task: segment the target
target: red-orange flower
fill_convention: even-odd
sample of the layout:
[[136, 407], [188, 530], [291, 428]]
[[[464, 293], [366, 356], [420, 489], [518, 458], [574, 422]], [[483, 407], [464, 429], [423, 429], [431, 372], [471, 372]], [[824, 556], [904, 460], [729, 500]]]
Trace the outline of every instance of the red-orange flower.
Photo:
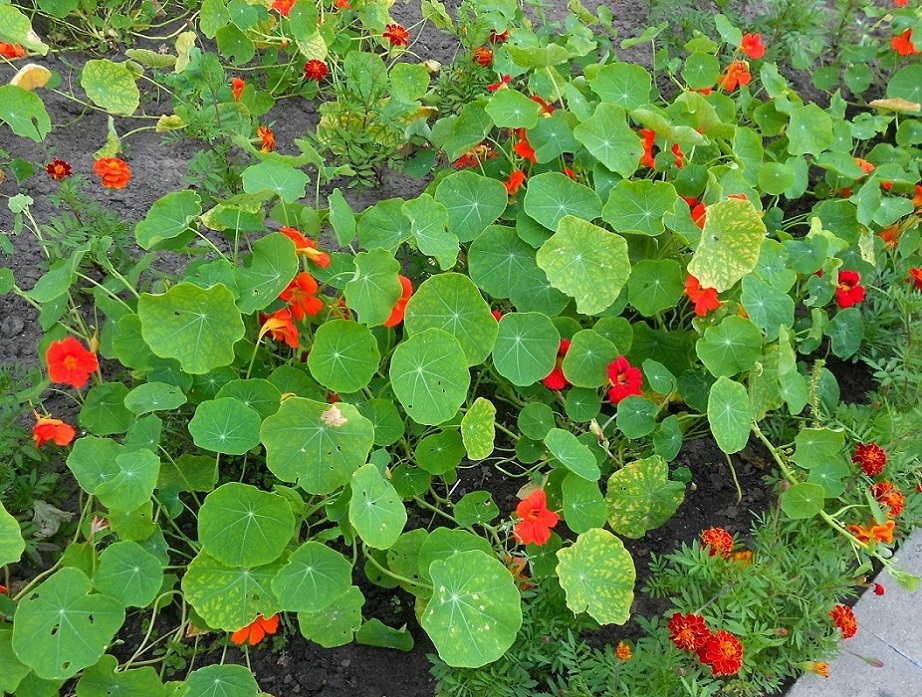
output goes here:
[[711, 667], [713, 675], [732, 675], [737, 673], [742, 666], [743, 648], [741, 641], [734, 634], [722, 629], [714, 633], [697, 653], [701, 662]]
[[405, 313], [406, 306], [413, 292], [413, 288], [411, 280], [405, 276], [399, 275], [398, 278], [402, 287], [402, 294], [394, 306], [388, 319], [384, 322], [383, 326], [389, 328], [395, 327], [403, 321]]
[[523, 591], [534, 588], [533, 584], [529, 582], [529, 577], [525, 571], [527, 564], [527, 558], [523, 556], [515, 556], [506, 554], [504, 557], [505, 563], [511, 574], [518, 588]]
[[46, 360], [48, 367], [49, 376], [52, 382], [71, 385], [76, 388], [82, 388], [87, 382], [91, 374], [98, 369], [98, 361], [95, 353], [88, 350], [74, 337], [69, 336], [61, 341], [55, 341], [50, 344], [46, 352]]
[[729, 558], [732, 552], [733, 544], [732, 536], [724, 529], [716, 527], [712, 527], [702, 532], [702, 546], [708, 550], [709, 556], [721, 555], [724, 559]]
[[274, 341], [283, 341], [290, 347], [296, 349], [299, 347], [298, 329], [295, 324], [289, 309], [281, 309], [270, 315], [260, 315], [260, 320], [262, 324], [259, 334], [260, 340], [267, 332]]
[[100, 176], [102, 185], [108, 188], [117, 189], [121, 189], [126, 187], [132, 175], [129, 165], [121, 159], [114, 157], [109, 158], [101, 158], [96, 161], [94, 167], [95, 174]]
[[828, 678], [830, 673], [830, 663], [823, 661], [818, 662], [811, 662], [805, 665], [806, 669], [824, 678]]
[[506, 88], [511, 81], [511, 76], [508, 74], [502, 76], [501, 80], [499, 82], [491, 84], [486, 87], [489, 92], [494, 92], [500, 89]]
[[532, 163], [536, 163], [535, 151], [530, 144], [527, 137], [527, 133], [525, 128], [520, 128], [515, 131], [517, 139], [518, 139], [513, 148], [514, 151], [521, 157]]
[[33, 434], [32, 436], [38, 449], [46, 442], [52, 441], [59, 446], [65, 446], [71, 443], [76, 434], [74, 428], [61, 420], [48, 417], [41, 417], [36, 413], [37, 422], [33, 428]]
[[299, 321], [303, 320], [305, 316], [312, 316], [318, 314], [323, 308], [323, 301], [315, 295], [319, 289], [318, 285], [309, 273], [301, 271], [279, 296], [281, 300], [289, 303], [292, 314]]
[[677, 168], [682, 168], [684, 165], [684, 159], [685, 157], [678, 143], [676, 143], [672, 146], [671, 151], [675, 157], [675, 164]]
[[766, 49], [762, 42], [761, 34], [756, 34], [748, 33], [743, 36], [740, 46], [740, 51], [752, 59], [761, 59], [765, 54]]
[[61, 180], [72, 175], [72, 169], [70, 164], [63, 160], [59, 159], [55, 159], [47, 165], [46, 170], [50, 177], [55, 180]]
[[716, 288], [702, 288], [699, 281], [693, 275], [689, 274], [686, 281], [685, 288], [685, 292], [694, 304], [695, 313], [699, 316], [705, 316], [709, 311], [714, 310], [720, 307], [720, 302]]
[[273, 131], [267, 126], [257, 126], [257, 135], [261, 141], [261, 152], [270, 152], [275, 150], [275, 137]]
[[516, 509], [516, 514], [521, 520], [514, 526], [513, 535], [520, 544], [533, 544], [542, 545], [547, 543], [551, 536], [551, 530], [559, 520], [559, 515], [547, 508], [546, 494], [543, 489], [537, 489], [519, 503]]
[[894, 0], [894, 5], [901, 8], [905, 6], [909, 1], [910, 0]]
[[874, 171], [875, 167], [872, 163], [862, 158], [854, 157], [855, 162], [863, 172], [865, 175], [869, 174]]
[[239, 102], [241, 94], [245, 88], [246, 82], [242, 79], [238, 77], [233, 77], [231, 83], [232, 91], [234, 99]]
[[7, 59], [12, 60], [18, 58], [26, 57], [26, 50], [19, 44], [11, 44], [0, 41], [0, 55]]
[[904, 33], [893, 37], [891, 41], [891, 47], [901, 56], [917, 55], [920, 53], [912, 41], [912, 29], [907, 29]]
[[409, 40], [409, 32], [400, 24], [395, 23], [391, 24], [387, 24], [384, 32], [382, 36], [389, 41], [392, 46], [408, 46]]
[[540, 96], [538, 95], [531, 95], [530, 99], [540, 105], [539, 111], [538, 112], [539, 116], [546, 117], [551, 115], [556, 109], [553, 105], [549, 103]]
[[563, 359], [570, 348], [571, 341], [567, 339], [561, 339], [555, 366], [551, 373], [543, 379], [543, 383], [548, 389], [555, 390], [562, 390], [571, 384], [566, 379], [561, 368]]
[[236, 644], [241, 645], [247, 643], [252, 646], [258, 644], [267, 634], [274, 635], [277, 631], [279, 623], [279, 619], [278, 614], [275, 614], [267, 619], [260, 615], [250, 624], [231, 634], [231, 641]]
[[849, 308], [863, 301], [865, 297], [865, 288], [860, 285], [860, 275], [857, 271], [840, 271], [838, 275], [838, 284], [836, 288], [836, 297], [839, 307], [844, 308]]
[[749, 71], [749, 67], [747, 61], [734, 60], [726, 68], [718, 80], [718, 87], [728, 92], [732, 92], [739, 86], [743, 86], [748, 85], [751, 81], [751, 75]]
[[296, 253], [303, 256], [321, 268], [325, 268], [329, 266], [331, 262], [329, 254], [318, 249], [315, 242], [308, 239], [296, 229], [291, 227], [283, 226], [279, 228], [279, 232], [292, 240], [296, 248]]
[[829, 613], [835, 626], [841, 630], [843, 638], [847, 639], [855, 636], [858, 628], [857, 621], [851, 608], [844, 605], [838, 604]]
[[608, 397], [611, 403], [615, 405], [628, 396], [641, 394], [642, 374], [639, 368], [631, 366], [628, 361], [623, 355], [619, 355], [617, 359], [608, 366], [607, 372], [611, 386], [608, 393]]
[[888, 515], [895, 517], [899, 516], [903, 509], [905, 504], [905, 498], [896, 485], [886, 479], [872, 485], [870, 489], [871, 495], [882, 505], [890, 509]]
[[493, 53], [490, 49], [483, 47], [479, 47], [474, 51], [473, 60], [480, 65], [484, 67], [489, 67], [493, 61]]
[[509, 32], [508, 30], [504, 31], [501, 33], [497, 33], [494, 28], [490, 30], [489, 43], [500, 43], [504, 42], [508, 40]]
[[279, 12], [280, 15], [287, 17], [289, 16], [290, 11], [296, 0], [274, 0], [271, 6], [271, 8]]
[[328, 75], [329, 71], [327, 66], [323, 61], [316, 59], [309, 59], [304, 66], [304, 75], [306, 80], [313, 80], [319, 83], [321, 81]]
[[910, 269], [908, 282], [915, 285], [916, 290], [922, 291], [922, 267], [915, 267]]
[[615, 650], [615, 657], [622, 661], [626, 661], [631, 659], [633, 655], [631, 647], [623, 641], [619, 641], [619, 642]]
[[860, 542], [866, 545], [872, 541], [887, 544], [892, 544], [893, 540], [893, 534], [895, 527], [895, 521], [889, 519], [886, 523], [877, 525], [862, 526], [853, 524], [848, 526], [848, 531]]
[[577, 176], [575, 172], [572, 168], [566, 167], [561, 170], [566, 176], [572, 180], [576, 180]]
[[677, 648], [688, 651], [697, 651], [705, 646], [712, 635], [702, 616], [690, 613], [686, 615], [676, 612], [672, 616], [668, 624], [668, 629], [670, 633], [670, 639]]
[[516, 169], [511, 174], [508, 180], [504, 182], [508, 195], [512, 196], [516, 194], [525, 180], [525, 175], [523, 171]]
[[914, 190], [914, 196], [912, 200], [912, 203], [917, 212], [918, 211], [922, 210], [922, 185], [915, 185]]
[[655, 139], [655, 132], [648, 129], [640, 129], [639, 132], [643, 140], [643, 148], [644, 152], [641, 156], [639, 161], [641, 165], [652, 169], [655, 165], [655, 161], [653, 155], [653, 151]]
[[887, 461], [887, 457], [886, 452], [877, 444], [872, 442], [867, 444], [859, 443], [856, 447], [852, 457], [852, 461], [860, 466], [867, 476], [874, 477], [881, 474]]

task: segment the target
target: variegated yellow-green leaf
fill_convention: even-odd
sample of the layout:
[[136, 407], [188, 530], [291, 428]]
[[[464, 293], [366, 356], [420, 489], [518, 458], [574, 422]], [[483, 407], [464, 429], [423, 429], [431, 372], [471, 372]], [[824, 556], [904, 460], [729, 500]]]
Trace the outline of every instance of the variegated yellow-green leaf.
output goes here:
[[613, 474], [609, 480], [605, 498], [608, 506], [608, 521], [614, 531], [626, 537], [637, 539], [641, 537], [649, 530], [660, 527], [673, 515], [684, 499], [685, 485], [668, 479], [668, 465], [662, 457], [655, 455], [628, 464]]
[[766, 228], [760, 215], [749, 200], [730, 199], [707, 207], [705, 223], [700, 242], [688, 266], [689, 273], [698, 279], [702, 288], [716, 288], [719, 293], [727, 290], [755, 268], [759, 258], [762, 244], [765, 238]]
[[490, 401], [482, 397], [478, 397], [462, 419], [461, 424], [461, 433], [463, 442], [469, 458], [473, 460], [481, 460], [487, 457], [493, 452], [495, 435], [495, 422], [496, 408]]
[[601, 624], [624, 624], [630, 615], [636, 571], [631, 556], [619, 538], [602, 528], [593, 528], [580, 535], [574, 545], [560, 549], [557, 554], [559, 561], [556, 572], [566, 595], [567, 606], [575, 613], [586, 612]]
[[140, 99], [140, 93], [136, 83], [136, 77], [125, 64], [117, 64], [107, 59], [88, 60], [81, 74], [81, 85], [91, 101], [111, 114], [129, 116], [137, 109]]
[[20, 44], [27, 49], [46, 56], [49, 48], [33, 30], [29, 18], [13, 5], [7, 4], [0, 4], [0, 40], [7, 43]]

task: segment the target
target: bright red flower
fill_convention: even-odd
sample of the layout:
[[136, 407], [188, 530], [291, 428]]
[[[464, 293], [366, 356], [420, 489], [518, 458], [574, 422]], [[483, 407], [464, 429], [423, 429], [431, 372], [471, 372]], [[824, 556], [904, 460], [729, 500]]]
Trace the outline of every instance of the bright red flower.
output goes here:
[[640, 158], [639, 163], [643, 166], [653, 169], [655, 165], [653, 153], [654, 144], [656, 135], [654, 131], [647, 129], [640, 129], [639, 132], [643, 140], [643, 148], [644, 152]]
[[26, 50], [19, 44], [11, 44], [0, 41], [0, 55], [7, 59], [12, 60], [18, 58], [26, 57]]
[[300, 321], [306, 316], [312, 316], [318, 314], [323, 308], [323, 301], [315, 295], [319, 289], [318, 284], [308, 272], [300, 272], [280, 295], [280, 299], [288, 303], [294, 318]]
[[702, 203], [697, 203], [692, 209], [690, 213], [694, 222], [699, 228], [703, 229], [706, 221], [706, 206]]
[[76, 338], [69, 336], [61, 341], [55, 341], [50, 344], [46, 352], [46, 359], [50, 379], [56, 383], [67, 384], [79, 389], [83, 387], [89, 379], [90, 375], [98, 369], [98, 362], [96, 354], [86, 349]]
[[493, 61], [493, 53], [490, 49], [483, 47], [479, 47], [474, 52], [473, 57], [473, 61], [484, 67], [489, 67]]
[[726, 68], [718, 80], [718, 87], [728, 92], [732, 92], [739, 86], [743, 86], [748, 85], [751, 81], [751, 75], [749, 71], [749, 67], [747, 61], [734, 60]]
[[872, 442], [867, 444], [859, 443], [856, 447], [852, 457], [852, 461], [860, 466], [867, 476], [874, 477], [881, 474], [887, 461], [887, 457], [886, 452], [877, 444]]
[[905, 6], [909, 1], [910, 0], [894, 0], [894, 5], [901, 8]]
[[632, 367], [624, 356], [620, 355], [617, 359], [608, 366], [607, 371], [610, 382], [612, 386], [609, 390], [608, 397], [612, 404], [615, 405], [628, 396], [641, 394], [642, 376], [640, 368]]
[[891, 39], [891, 46], [899, 55], [903, 56], [918, 55], [920, 52], [913, 43], [912, 38], [912, 29], [907, 29], [903, 34], [895, 36]]
[[501, 321], [503, 316], [502, 313], [498, 310], [493, 309], [495, 310], [491, 310], [491, 313], [497, 322]]
[[244, 80], [238, 77], [234, 77], [231, 84], [232, 86], [232, 91], [235, 101], [239, 101], [241, 93], [245, 89], [246, 83]]
[[400, 24], [395, 23], [391, 24], [387, 24], [384, 32], [382, 36], [389, 41], [392, 46], [408, 46], [409, 40], [409, 32]]
[[873, 591], [876, 595], [881, 596], [885, 595], [885, 589], [883, 585], [879, 583], [875, 583], [874, 586]]
[[721, 303], [718, 297], [718, 291], [714, 288], [702, 288], [697, 278], [689, 274], [686, 281], [685, 292], [694, 304], [696, 316], [705, 316], [710, 311], [719, 308]]
[[74, 428], [68, 424], [60, 420], [48, 417], [41, 417], [36, 414], [37, 422], [33, 428], [33, 434], [32, 436], [38, 449], [46, 442], [52, 441], [59, 446], [65, 446], [71, 443], [76, 434]]
[[334, 4], [337, 9], [352, 9], [350, 3], [346, 0], [335, 0]]
[[543, 489], [537, 489], [517, 505], [516, 514], [521, 520], [514, 526], [513, 535], [520, 544], [533, 544], [542, 545], [547, 543], [551, 536], [551, 530], [559, 520], [559, 515], [547, 508], [546, 494]]
[[391, 314], [382, 326], [389, 328], [395, 327], [403, 321], [405, 313], [406, 306], [412, 294], [413, 290], [412, 282], [405, 276], [399, 275], [398, 278], [402, 287], [402, 294], [393, 308]]
[[518, 155], [532, 163], [536, 163], [535, 150], [531, 147], [527, 137], [527, 133], [525, 128], [520, 128], [515, 131], [518, 140], [514, 146], [513, 149]]
[[47, 173], [53, 180], [61, 180], [72, 175], [72, 169], [70, 164], [63, 160], [59, 159], [55, 159], [46, 166]]
[[864, 173], [865, 175], [869, 174], [874, 171], [875, 167], [872, 163], [862, 158], [854, 157], [855, 162]]
[[836, 290], [836, 297], [839, 307], [844, 308], [849, 308], [863, 301], [865, 297], [865, 288], [860, 285], [860, 273], [853, 271], [840, 271], [838, 275], [838, 284]]
[[503, 184], [506, 188], [508, 195], [512, 196], [516, 194], [521, 186], [524, 182], [526, 177], [523, 171], [516, 169], [510, 175], [509, 179]]
[[129, 165], [119, 158], [114, 157], [110, 158], [101, 158], [95, 161], [94, 170], [97, 175], [101, 177], [101, 182], [104, 187], [115, 189], [121, 189], [126, 187], [132, 175]]
[[260, 320], [262, 324], [259, 334], [260, 339], [267, 333], [276, 341], [283, 341], [290, 347], [296, 349], [299, 347], [298, 329], [294, 322], [290, 309], [281, 309], [270, 315], [260, 315]]
[[501, 33], [497, 33], [494, 29], [490, 29], [489, 43], [500, 43], [504, 42], [508, 39], [509, 35], [509, 31], [507, 30]]
[[241, 645], [247, 643], [252, 646], [258, 644], [267, 634], [274, 635], [277, 631], [279, 623], [279, 619], [278, 614], [275, 614], [267, 619], [260, 615], [250, 624], [231, 634], [231, 641], [236, 644]]
[[899, 516], [903, 509], [905, 504], [905, 498], [896, 485], [886, 479], [872, 485], [870, 489], [871, 495], [883, 506], [889, 508], [888, 516], [895, 517]]
[[290, 11], [296, 0], [274, 0], [271, 6], [271, 8], [279, 12], [280, 15], [287, 17], [289, 16]]
[[916, 290], [922, 291], [922, 267], [915, 267], [910, 269], [908, 282], [915, 285]]
[[326, 268], [331, 264], [331, 259], [328, 253], [318, 250], [315, 242], [308, 239], [296, 229], [291, 227], [283, 226], [279, 228], [279, 232], [292, 240], [296, 248], [295, 253], [303, 256], [321, 268]]
[[858, 628], [857, 621], [851, 608], [844, 605], [838, 604], [829, 613], [835, 626], [841, 630], [843, 638], [847, 639], [855, 636]]
[[550, 104], [538, 95], [533, 95], [529, 98], [540, 105], [539, 112], [538, 111], [539, 116], [550, 116], [555, 111], [555, 107]]
[[716, 527], [712, 527], [702, 532], [702, 546], [708, 550], [709, 556], [713, 557], [719, 554], [724, 558], [729, 558], [732, 552], [733, 544], [732, 536], [726, 530]]
[[672, 147], [671, 150], [675, 157], [675, 163], [676, 167], [681, 168], [684, 166], [684, 153], [682, 152], [679, 144], [675, 143]]
[[316, 59], [309, 59], [304, 66], [304, 75], [306, 80], [313, 80], [319, 83], [328, 75], [329, 71], [328, 67], [323, 61]]
[[273, 131], [267, 126], [257, 126], [257, 135], [261, 141], [261, 152], [270, 152], [275, 150], [275, 137]]
[[684, 615], [676, 611], [672, 616], [668, 624], [668, 629], [670, 633], [670, 639], [677, 648], [688, 651], [697, 651], [705, 646], [712, 635], [702, 616], [694, 614]]
[[697, 651], [698, 656], [702, 663], [711, 667], [713, 675], [734, 675], [742, 668], [743, 646], [738, 637], [728, 631], [721, 629], [714, 633], [703, 647]]
[[561, 339], [555, 366], [551, 373], [543, 379], [543, 383], [548, 389], [555, 390], [563, 390], [571, 384], [565, 378], [562, 369], [562, 362], [571, 345], [571, 341], [567, 339]]
[[761, 59], [765, 54], [766, 49], [762, 42], [761, 34], [754, 34], [748, 33], [743, 36], [740, 49], [744, 54], [753, 59]]
[[511, 77], [508, 73], [501, 78], [499, 82], [491, 84], [486, 87], [489, 92], [494, 92], [500, 89], [506, 88], [511, 81]]
[[575, 181], [577, 177], [575, 172], [572, 168], [566, 167], [561, 170], [568, 178]]

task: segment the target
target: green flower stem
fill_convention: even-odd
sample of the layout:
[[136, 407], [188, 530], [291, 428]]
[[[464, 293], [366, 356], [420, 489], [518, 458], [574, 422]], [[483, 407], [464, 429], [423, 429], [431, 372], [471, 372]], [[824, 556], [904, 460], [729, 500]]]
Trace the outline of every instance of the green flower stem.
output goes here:
[[420, 581], [415, 581], [401, 575], [395, 573], [381, 565], [368, 550], [367, 546], [363, 542], [363, 551], [366, 559], [382, 573], [394, 580], [431, 591], [433, 590], [433, 586]]
[[423, 499], [415, 495], [414, 501], [422, 507], [432, 511], [446, 518], [451, 521], [456, 525], [458, 525], [457, 521], [454, 517], [435, 506], [429, 503]]
[[[160, 607], [160, 601], [165, 598], [176, 595], [182, 596], [181, 590], [172, 590], [161, 594], [154, 600], [149, 626], [147, 631], [139, 644], [137, 649], [121, 668], [124, 670], [131, 666], [141, 654], [153, 646], [155, 644], [147, 645], [153, 632], [155, 627], [155, 623]], [[157, 640], [162, 640], [166, 635]], [[155, 660], [163, 660], [162, 657]]]

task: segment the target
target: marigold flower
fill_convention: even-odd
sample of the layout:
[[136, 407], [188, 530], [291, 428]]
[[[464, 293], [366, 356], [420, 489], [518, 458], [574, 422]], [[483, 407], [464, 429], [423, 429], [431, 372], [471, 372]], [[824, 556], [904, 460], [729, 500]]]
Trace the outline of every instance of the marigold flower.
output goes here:
[[501, 78], [499, 82], [491, 84], [486, 87], [489, 92], [494, 92], [500, 89], [506, 88], [511, 81], [511, 77], [508, 73]]
[[231, 83], [231, 87], [234, 99], [239, 102], [241, 94], [245, 88], [246, 82], [242, 79], [238, 77], [233, 77]]
[[724, 529], [716, 527], [712, 527], [702, 532], [702, 546], [708, 550], [709, 556], [713, 557], [718, 554], [724, 558], [729, 558], [732, 551], [733, 545], [732, 536]]
[[835, 626], [841, 630], [843, 638], [847, 639], [855, 636], [858, 628], [857, 621], [851, 608], [841, 604], [837, 604], [829, 613]]
[[718, 80], [718, 87], [728, 92], [732, 92], [739, 86], [743, 86], [748, 85], [751, 81], [751, 75], [749, 71], [749, 67], [747, 61], [734, 60], [726, 68]]
[[570, 348], [571, 341], [567, 339], [561, 339], [555, 366], [551, 373], [543, 379], [543, 383], [549, 390], [562, 390], [571, 384], [566, 379], [561, 368], [563, 359]]
[[306, 80], [313, 80], [319, 83], [328, 75], [329, 71], [327, 65], [323, 61], [316, 59], [309, 59], [304, 66], [304, 75]]
[[300, 272], [289, 284], [280, 295], [280, 299], [288, 303], [292, 314], [299, 322], [307, 316], [317, 315], [323, 308], [323, 301], [315, 295], [319, 289], [318, 284], [308, 272]]
[[26, 56], [26, 50], [19, 44], [11, 44], [0, 41], [0, 55], [7, 59], [11, 60], [24, 57]]
[[699, 316], [706, 316], [709, 311], [719, 308], [721, 303], [718, 298], [718, 294], [716, 288], [702, 288], [699, 281], [693, 275], [689, 274], [686, 281], [685, 292], [694, 304], [695, 314]]
[[885, 589], [883, 585], [879, 583], [874, 583], [873, 591], [876, 595], [881, 596], [885, 595]]
[[905, 498], [896, 485], [886, 479], [872, 485], [870, 489], [871, 495], [883, 506], [889, 507], [889, 516], [894, 517], [899, 516], [903, 509], [905, 504]]
[[261, 141], [261, 145], [260, 152], [270, 152], [275, 150], [275, 137], [273, 132], [269, 126], [257, 126], [257, 135]]
[[855, 448], [852, 459], [855, 464], [859, 465], [868, 477], [874, 477], [881, 474], [887, 461], [887, 457], [886, 452], [877, 444], [872, 442], [867, 444], [859, 443]]
[[830, 673], [830, 663], [823, 661], [818, 662], [810, 662], [805, 665], [806, 669], [824, 678], [828, 678]]
[[484, 67], [489, 67], [493, 61], [493, 53], [490, 49], [483, 47], [478, 47], [473, 54], [473, 61]]
[[231, 641], [236, 644], [241, 645], [247, 643], [252, 646], [258, 644], [267, 634], [273, 635], [277, 632], [279, 621], [278, 614], [275, 614], [267, 619], [260, 615], [250, 624], [231, 634]]
[[656, 135], [654, 131], [647, 129], [640, 129], [639, 132], [643, 140], [643, 149], [644, 151], [640, 158], [639, 163], [643, 166], [653, 169], [655, 165], [653, 153], [654, 144]]
[[742, 53], [753, 59], [761, 59], [765, 54], [766, 50], [762, 42], [761, 34], [746, 33], [743, 37], [739, 48]]
[[384, 32], [382, 36], [389, 41], [392, 46], [408, 46], [409, 40], [409, 32], [400, 24], [395, 23], [391, 24], [387, 24]]
[[399, 275], [398, 278], [402, 287], [402, 294], [394, 306], [388, 319], [384, 322], [383, 326], [389, 328], [395, 327], [403, 321], [405, 313], [406, 306], [413, 292], [413, 288], [411, 280], [405, 276]]
[[63, 160], [59, 159], [53, 159], [46, 167], [47, 174], [54, 180], [61, 180], [72, 175], [72, 169], [70, 164]]
[[79, 389], [83, 387], [89, 379], [90, 375], [98, 369], [98, 360], [96, 354], [86, 349], [75, 337], [69, 336], [61, 341], [55, 341], [50, 344], [46, 352], [46, 359], [50, 379], [56, 383], [67, 384]]
[[101, 182], [104, 187], [115, 189], [121, 189], [126, 187], [132, 175], [129, 165], [121, 159], [114, 157], [109, 158], [101, 158], [96, 161], [94, 167], [95, 174], [101, 177]]
[[676, 612], [672, 616], [668, 624], [668, 629], [670, 633], [670, 639], [677, 648], [688, 651], [697, 651], [705, 646], [712, 635], [702, 616], [690, 613], [686, 615]]
[[908, 282], [915, 285], [916, 290], [922, 291], [922, 267], [915, 267], [910, 269]]
[[271, 6], [271, 8], [279, 12], [280, 15], [287, 17], [289, 16], [290, 11], [296, 0], [274, 0]]
[[641, 394], [642, 376], [640, 368], [631, 366], [628, 361], [623, 355], [619, 355], [617, 359], [608, 366], [607, 373], [612, 386], [609, 390], [608, 397], [611, 403], [615, 405], [628, 396]]
[[918, 55], [920, 52], [913, 43], [912, 38], [912, 29], [907, 29], [903, 34], [895, 36], [891, 39], [891, 47], [901, 56]]
[[517, 139], [518, 139], [513, 148], [516, 154], [532, 163], [537, 163], [535, 151], [530, 144], [527, 137], [527, 133], [525, 128], [520, 128], [515, 131]]
[[543, 489], [537, 489], [519, 503], [516, 509], [516, 514], [521, 520], [514, 526], [513, 533], [517, 541], [522, 544], [533, 544], [542, 545], [547, 543], [551, 536], [551, 530], [559, 520], [559, 515], [547, 508], [546, 494]]
[[509, 179], [504, 184], [505, 187], [509, 196], [514, 196], [525, 181], [525, 175], [523, 171], [516, 169], [510, 175]]
[[860, 275], [857, 271], [840, 271], [838, 275], [838, 284], [836, 290], [836, 299], [840, 308], [849, 308], [864, 301], [865, 295], [865, 288], [860, 285]]
[[32, 437], [35, 442], [36, 448], [40, 448], [46, 442], [52, 441], [59, 446], [65, 446], [70, 444], [73, 440], [76, 434], [74, 428], [68, 424], [58, 419], [39, 416], [36, 412], [36, 418], [37, 422], [33, 428], [33, 433]]
[[631, 647], [623, 641], [619, 641], [615, 651], [615, 655], [619, 660], [623, 661], [627, 661], [631, 659], [633, 655]]
[[743, 646], [738, 637], [728, 631], [721, 629], [716, 632], [710, 637], [705, 645], [697, 651], [698, 656], [702, 663], [711, 667], [713, 675], [734, 675], [742, 668]]

